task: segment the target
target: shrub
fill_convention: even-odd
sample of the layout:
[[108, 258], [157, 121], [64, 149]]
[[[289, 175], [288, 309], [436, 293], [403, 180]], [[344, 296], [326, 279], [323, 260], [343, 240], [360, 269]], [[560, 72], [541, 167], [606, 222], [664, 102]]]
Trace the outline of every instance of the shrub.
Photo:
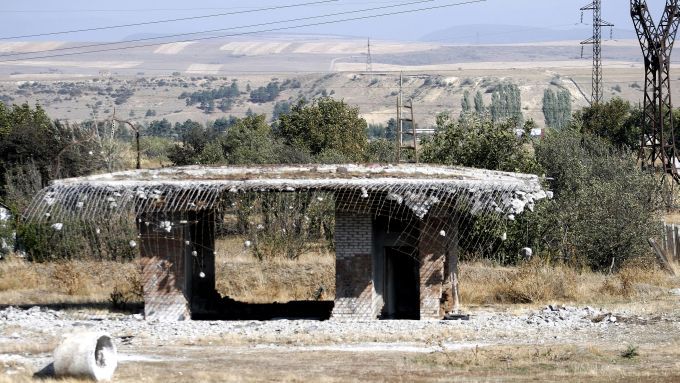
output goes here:
[[231, 233], [245, 234], [249, 243], [247, 247], [252, 246], [254, 255], [260, 259], [281, 257], [291, 259], [296, 259], [312, 245], [325, 244], [332, 246], [334, 223], [334, 207], [332, 197], [326, 193], [299, 192], [301, 193], [269, 194], [247, 193], [228, 196], [229, 200], [225, 201], [224, 217], [219, 231], [226, 234]]
[[661, 225], [657, 217], [661, 195], [658, 180], [653, 176], [640, 170], [632, 153], [625, 149], [617, 149], [607, 141], [586, 133], [581, 133], [572, 128], [561, 131], [551, 131], [541, 143], [536, 146], [537, 159], [546, 171], [546, 175], [553, 178], [551, 184], [556, 198], [538, 219], [543, 220], [543, 232], [538, 233], [558, 254], [565, 261], [587, 265], [594, 269], [607, 269], [614, 261], [617, 266], [627, 260], [650, 253], [647, 239], [660, 233]]

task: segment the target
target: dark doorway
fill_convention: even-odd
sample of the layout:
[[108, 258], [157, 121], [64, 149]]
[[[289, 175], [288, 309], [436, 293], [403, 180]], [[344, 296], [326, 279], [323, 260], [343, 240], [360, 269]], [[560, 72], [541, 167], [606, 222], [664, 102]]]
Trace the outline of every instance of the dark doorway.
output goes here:
[[417, 259], [417, 254], [415, 249], [411, 247], [385, 247], [385, 308], [383, 317], [386, 319], [419, 319], [419, 308], [420, 304], [419, 293], [419, 263]]

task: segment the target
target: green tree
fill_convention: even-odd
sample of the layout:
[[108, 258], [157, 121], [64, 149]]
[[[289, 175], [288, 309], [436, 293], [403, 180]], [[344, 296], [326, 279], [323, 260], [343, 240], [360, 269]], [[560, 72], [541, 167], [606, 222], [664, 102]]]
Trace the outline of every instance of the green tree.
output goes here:
[[367, 125], [365, 120], [359, 117], [359, 108], [349, 106], [342, 101], [337, 101], [331, 98], [326, 97], [313, 101], [310, 105], [302, 100], [292, 108], [291, 112], [280, 116], [277, 126], [277, 134], [282, 138], [283, 142], [294, 147], [308, 151], [311, 155], [318, 155], [324, 152], [333, 151], [352, 161], [362, 161], [364, 157], [364, 152], [368, 142], [366, 131]]
[[477, 115], [455, 121], [450, 120], [446, 115], [438, 115], [437, 120], [437, 129], [431, 140], [423, 142], [421, 159], [425, 162], [467, 166], [494, 170], [515, 171], [534, 173], [540, 170], [532, 155], [526, 145], [530, 140], [530, 130], [533, 126], [532, 121], [526, 122], [523, 134], [517, 135], [514, 122], [493, 123], [489, 118]]
[[181, 144], [177, 143], [174, 147], [169, 150], [168, 157], [173, 164], [179, 166], [197, 164], [202, 164], [200, 155], [208, 143], [216, 138], [214, 132], [206, 129], [199, 123], [189, 120], [182, 124], [176, 124], [175, 130], [183, 132], [181, 138]]
[[564, 89], [557, 92], [557, 124], [555, 127], [559, 129], [566, 127], [570, 123], [572, 115], [572, 105], [571, 94], [568, 90]]
[[490, 107], [491, 117], [494, 122], [513, 120], [521, 124], [523, 121], [523, 116], [521, 108], [521, 92], [519, 88], [516, 84], [508, 83], [501, 83], [496, 88], [492, 94], [492, 102]]
[[171, 137], [175, 135], [172, 124], [165, 118], [161, 120], [155, 120], [149, 123], [143, 130], [143, 135], [147, 136], [164, 137]]
[[280, 92], [280, 88], [278, 82], [271, 82], [265, 87], [260, 87], [251, 91], [250, 94], [250, 98], [251, 102], [258, 103], [264, 103], [274, 101], [278, 96]]
[[271, 127], [266, 122], [265, 115], [253, 115], [239, 120], [228, 130], [226, 134], [221, 140], [222, 149], [227, 162], [231, 164], [264, 164], [277, 162], [278, 158], [278, 153], [281, 149], [280, 144], [274, 140]]
[[571, 102], [571, 93], [567, 90], [560, 90], [556, 92], [551, 89], [547, 89], [544, 91], [543, 104], [543, 112], [546, 124], [546, 126], [559, 129], [566, 127], [570, 121], [571, 117], [571, 111], [572, 107]]
[[291, 105], [290, 102], [286, 101], [279, 101], [275, 103], [274, 108], [272, 114], [272, 120], [275, 121], [279, 118], [280, 115], [290, 113], [291, 109]]
[[546, 126], [551, 127], [555, 127], [557, 119], [556, 115], [557, 107], [557, 97], [555, 93], [552, 89], [544, 89], [543, 104], [542, 110], [544, 115]]
[[485, 107], [482, 91], [478, 90], [475, 95], [474, 100], [474, 104], [475, 112], [478, 114], [483, 114], [486, 110], [486, 105]]
[[370, 141], [366, 150], [366, 157], [368, 162], [375, 163], [392, 163], [396, 162], [396, 141], [383, 138], [379, 139], [373, 140]]
[[13, 106], [9, 108], [2, 104], [0, 108], [0, 180], [4, 179], [4, 172], [16, 165], [24, 165], [30, 162], [35, 165], [45, 182], [57, 177], [79, 176], [95, 170], [94, 164], [86, 153], [97, 151], [97, 143], [93, 134], [77, 125], [70, 125], [57, 122], [52, 122], [43, 109], [39, 106], [32, 108], [27, 104]]
[[238, 122], [238, 118], [230, 115], [229, 117], [221, 117], [211, 123], [208, 123], [208, 128], [212, 130], [217, 134], [222, 134], [226, 132], [230, 127], [234, 125]]
[[467, 90], [465, 90], [461, 101], [462, 112], [461, 113], [463, 114], [471, 112], [472, 104], [470, 100], [470, 92]]
[[574, 122], [575, 126], [585, 133], [593, 134], [608, 140], [617, 147], [627, 147], [634, 150], [640, 147], [640, 119], [641, 111], [632, 107], [630, 103], [618, 97], [616, 97], [606, 102], [595, 104], [584, 108], [574, 114]]

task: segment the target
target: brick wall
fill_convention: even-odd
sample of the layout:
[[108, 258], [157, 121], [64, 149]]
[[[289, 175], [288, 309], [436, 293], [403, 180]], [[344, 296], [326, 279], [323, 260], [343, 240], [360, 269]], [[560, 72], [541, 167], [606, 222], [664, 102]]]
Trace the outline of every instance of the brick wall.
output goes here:
[[454, 233], [448, 232], [452, 229], [446, 225], [447, 219], [436, 217], [426, 217], [421, 229], [421, 237], [419, 245], [420, 265], [420, 319], [441, 319], [445, 313], [446, 298], [450, 295], [450, 283], [446, 283], [445, 270], [446, 272], [447, 255]]
[[[184, 241], [189, 238], [187, 228], [180, 225], [173, 225], [170, 231], [158, 229], [159, 217], [144, 216], [139, 224], [139, 229], [141, 236], [140, 250], [142, 269], [142, 277], [144, 300], [144, 311], [146, 320], [172, 321], [190, 319], [189, 298], [190, 294], [187, 271], [187, 246]], [[147, 225], [143, 222], [153, 222], [153, 225]]]
[[372, 266], [372, 217], [367, 214], [360, 214], [348, 212], [336, 212], [335, 233], [336, 265], [336, 294], [335, 303], [332, 315], [333, 318], [349, 320], [363, 320], [374, 319], [376, 315], [373, 305]]

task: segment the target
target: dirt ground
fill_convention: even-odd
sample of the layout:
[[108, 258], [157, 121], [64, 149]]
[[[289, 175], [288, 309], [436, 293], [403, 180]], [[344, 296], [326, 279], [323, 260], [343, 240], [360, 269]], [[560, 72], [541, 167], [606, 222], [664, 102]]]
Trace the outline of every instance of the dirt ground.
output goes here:
[[355, 322], [294, 320], [148, 323], [137, 314], [113, 314], [88, 310], [55, 311], [44, 308], [0, 310], [0, 381], [34, 381], [32, 374], [51, 362], [51, 352], [63, 334], [92, 329], [107, 331], [115, 338], [120, 360], [114, 380], [123, 382], [198, 381], [318, 381], [322, 382], [351, 381], [541, 381], [558, 380], [608, 382], [612, 381], [675, 382], [680, 380], [680, 298], [670, 292], [665, 296], [643, 302], [614, 304], [597, 307], [492, 305], [465, 308], [472, 317], [461, 321], [381, 321]]
[[[258, 382], [279, 381], [361, 382], [424, 381], [540, 381], [559, 380], [605, 382], [621, 381], [662, 382], [680, 381], [680, 278], [666, 275], [658, 269], [631, 264], [612, 274], [591, 272], [533, 261], [517, 267], [501, 267], [482, 262], [461, 264], [461, 297], [470, 320], [448, 321], [379, 321], [347, 322], [335, 320], [207, 321], [149, 322], [136, 311], [112, 312], [109, 301], [112, 287], [135, 296], [134, 262], [121, 265], [81, 261], [62, 264], [35, 264], [14, 258], [0, 264], [0, 382], [35, 382], [33, 374], [52, 362], [51, 354], [64, 334], [95, 330], [111, 333], [120, 355], [115, 382], [236, 381]], [[274, 300], [307, 299], [320, 286], [334, 285], [333, 256], [310, 255], [295, 261], [275, 259], [260, 263], [246, 254], [225, 252], [230, 243], [218, 242], [218, 288], [221, 293], [250, 302], [270, 302]], [[333, 289], [324, 292], [324, 299], [333, 299]], [[536, 302], [531, 304], [517, 304], [517, 298]]]

